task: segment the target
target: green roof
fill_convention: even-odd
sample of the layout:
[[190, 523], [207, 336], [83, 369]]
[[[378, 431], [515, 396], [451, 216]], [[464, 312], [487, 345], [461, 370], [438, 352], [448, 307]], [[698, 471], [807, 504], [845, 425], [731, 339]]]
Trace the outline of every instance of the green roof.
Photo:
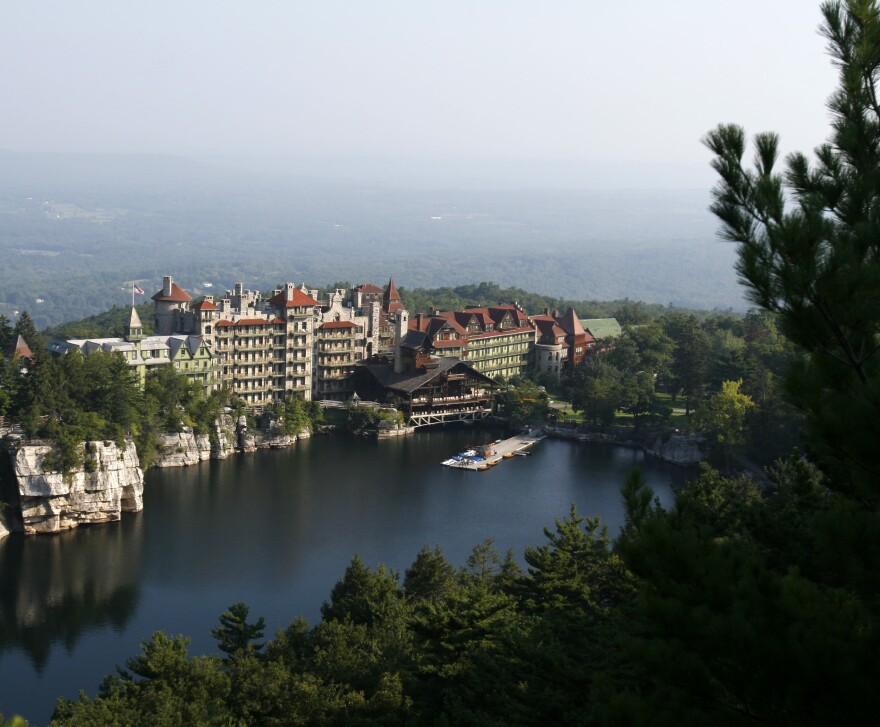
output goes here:
[[619, 322], [614, 318], [601, 318], [599, 319], [580, 319], [581, 325], [597, 340], [602, 340], [608, 338], [615, 338], [620, 336], [622, 332]]

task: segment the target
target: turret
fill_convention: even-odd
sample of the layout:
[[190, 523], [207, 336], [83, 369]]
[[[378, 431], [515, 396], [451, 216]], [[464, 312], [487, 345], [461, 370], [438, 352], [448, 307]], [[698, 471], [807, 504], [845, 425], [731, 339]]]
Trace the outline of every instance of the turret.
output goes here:
[[155, 306], [154, 311], [157, 335], [169, 335], [178, 331], [183, 325], [183, 314], [187, 311], [188, 305], [192, 300], [191, 296], [187, 293], [174, 282], [171, 276], [164, 276], [162, 289], [152, 296]]

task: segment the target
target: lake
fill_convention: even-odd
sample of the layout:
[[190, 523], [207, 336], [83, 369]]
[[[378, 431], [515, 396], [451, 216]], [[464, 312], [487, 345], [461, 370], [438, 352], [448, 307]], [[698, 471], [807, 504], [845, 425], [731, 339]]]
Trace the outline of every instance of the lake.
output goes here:
[[491, 537], [502, 556], [510, 547], [521, 564], [524, 548], [544, 543], [543, 529], [568, 514], [573, 502], [581, 515], [600, 515], [615, 535], [623, 521], [619, 487], [633, 467], [639, 467], [663, 504], [672, 503], [673, 489], [689, 472], [645, 457], [639, 451], [613, 446], [547, 439], [533, 447], [531, 456], [508, 459], [488, 471], [470, 472], [440, 466], [441, 461], [471, 445], [501, 437], [499, 431], [450, 428], [387, 441], [332, 435], [305, 440], [286, 450], [264, 451], [185, 469], [148, 471], [142, 513], [123, 515], [121, 522], [82, 528], [55, 536], [11, 536], [0, 542], [0, 713], [20, 714], [39, 726], [48, 722], [57, 696], [75, 697], [81, 688], [94, 697], [101, 679], [138, 652], [140, 642], [159, 630], [192, 637], [191, 654], [216, 651], [209, 632], [228, 605], [245, 600], [253, 618], [264, 616], [269, 636], [299, 615], [317, 622], [320, 606], [356, 552], [371, 567], [383, 563], [403, 574], [424, 544], [440, 545], [452, 564], [462, 565], [474, 546]]

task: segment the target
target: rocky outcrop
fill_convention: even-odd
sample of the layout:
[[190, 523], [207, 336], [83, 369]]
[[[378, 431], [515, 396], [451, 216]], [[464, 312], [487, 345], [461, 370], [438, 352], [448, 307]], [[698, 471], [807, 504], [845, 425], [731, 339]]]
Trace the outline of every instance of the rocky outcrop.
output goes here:
[[307, 428], [295, 435], [284, 433], [280, 423], [274, 420], [267, 420], [263, 429], [253, 430], [249, 428], [245, 416], [240, 416], [237, 421], [228, 415], [224, 415], [215, 422], [210, 433], [206, 435], [195, 434], [191, 428], [185, 427], [178, 433], [169, 433], [163, 436], [161, 442], [161, 453], [153, 466], [160, 467], [174, 467], [194, 465], [209, 459], [223, 460], [235, 453], [251, 453], [261, 449], [290, 447], [299, 439], [307, 438], [311, 435]]
[[658, 436], [650, 447], [645, 448], [647, 453], [668, 462], [684, 465], [692, 465], [700, 462], [706, 457], [700, 446], [704, 443], [703, 438], [679, 433], [673, 433], [666, 439]]
[[106, 522], [119, 520], [122, 512], [136, 512], [143, 508], [143, 473], [140, 467], [135, 446], [131, 441], [121, 449], [111, 442], [88, 442], [84, 444], [85, 465], [65, 475], [52, 469], [51, 460], [58, 453], [54, 446], [46, 444], [23, 445], [10, 453], [17, 485], [21, 512], [22, 528], [26, 534], [57, 532], [76, 527], [81, 524]]
[[195, 435], [191, 428], [185, 427], [182, 432], [165, 434], [160, 439], [160, 455], [155, 466], [162, 467], [176, 467], [192, 465], [210, 457], [211, 449], [208, 435]]
[[585, 442], [601, 442], [640, 449], [650, 455], [671, 463], [681, 465], [694, 465], [706, 459], [701, 447], [704, 442], [703, 438], [679, 433], [673, 433], [665, 436], [661, 435], [650, 438], [648, 442], [634, 441], [631, 437], [615, 431], [596, 431], [565, 427], [555, 427], [549, 426], [544, 429], [551, 436]]

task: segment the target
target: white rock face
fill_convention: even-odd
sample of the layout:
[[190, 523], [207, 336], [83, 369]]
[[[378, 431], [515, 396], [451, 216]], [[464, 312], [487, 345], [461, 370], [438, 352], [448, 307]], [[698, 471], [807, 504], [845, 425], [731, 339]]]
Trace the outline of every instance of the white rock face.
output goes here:
[[65, 475], [44, 469], [43, 460], [46, 455], [55, 452], [55, 448], [47, 445], [24, 445], [13, 454], [13, 467], [18, 485], [23, 529], [26, 534], [53, 532], [69, 529], [84, 523], [95, 523], [119, 520], [123, 511], [140, 511], [143, 507], [143, 473], [140, 467], [134, 442], [128, 442], [123, 450], [111, 442], [87, 442], [85, 448], [88, 470], [84, 467]]
[[[182, 432], [162, 435], [160, 439], [161, 454], [156, 464], [159, 467], [177, 467], [198, 464], [202, 458], [200, 453], [203, 448], [199, 440], [203, 438], [196, 435], [189, 429]], [[210, 455], [210, 444], [207, 437], [204, 438], [207, 451], [206, 460]]]

